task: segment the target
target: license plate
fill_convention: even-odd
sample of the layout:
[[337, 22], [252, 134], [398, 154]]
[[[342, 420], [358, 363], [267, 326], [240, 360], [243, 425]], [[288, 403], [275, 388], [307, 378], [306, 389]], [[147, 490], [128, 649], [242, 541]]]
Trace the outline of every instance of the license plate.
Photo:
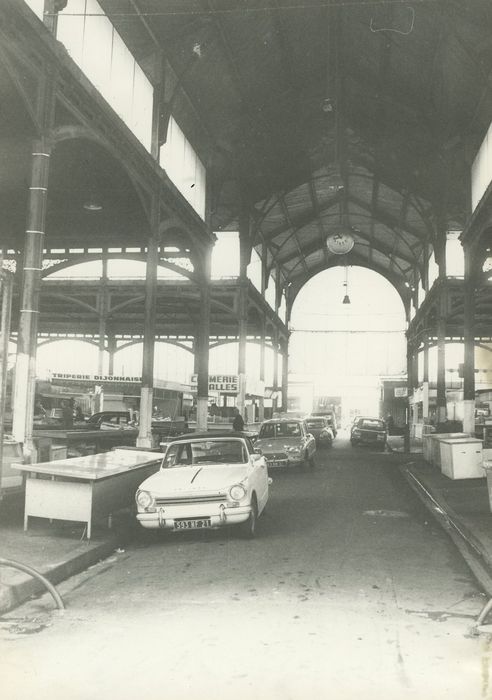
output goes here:
[[273, 466], [271, 467], [279, 466], [283, 466], [287, 463], [285, 461], [273, 460], [268, 460], [267, 465], [268, 466]]
[[179, 530], [196, 529], [211, 528], [211, 520], [208, 518], [204, 518], [200, 519], [192, 519], [174, 520], [174, 529]]

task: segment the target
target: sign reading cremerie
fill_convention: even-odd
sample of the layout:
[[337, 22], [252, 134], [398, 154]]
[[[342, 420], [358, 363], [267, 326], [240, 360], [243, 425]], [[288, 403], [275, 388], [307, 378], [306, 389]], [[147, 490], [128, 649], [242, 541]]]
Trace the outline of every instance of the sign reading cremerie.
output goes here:
[[[208, 387], [209, 391], [217, 391], [225, 393], [238, 393], [238, 375], [209, 375], [209, 382]], [[192, 374], [191, 381], [192, 386], [197, 386], [197, 374]]]

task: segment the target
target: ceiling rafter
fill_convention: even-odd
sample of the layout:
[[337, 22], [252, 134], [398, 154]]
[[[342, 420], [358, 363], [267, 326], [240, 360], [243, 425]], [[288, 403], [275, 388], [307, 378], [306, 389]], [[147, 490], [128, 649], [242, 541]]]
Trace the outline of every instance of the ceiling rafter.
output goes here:
[[313, 208], [313, 213], [315, 217], [317, 224], [320, 236], [320, 241], [324, 254], [325, 260], [328, 261], [328, 249], [326, 243], [326, 236], [321, 218], [319, 212], [319, 204], [317, 195], [312, 178], [308, 183], [310, 196]]
[[294, 227], [290, 218], [290, 215], [285, 200], [284, 196], [281, 196], [280, 202], [283, 214], [288, 224], [289, 228], [293, 230], [293, 235], [299, 255], [301, 256], [301, 260], [306, 271], [308, 270], [307, 265], [304, 258], [302, 246], [301, 245], [297, 234], [297, 230]]

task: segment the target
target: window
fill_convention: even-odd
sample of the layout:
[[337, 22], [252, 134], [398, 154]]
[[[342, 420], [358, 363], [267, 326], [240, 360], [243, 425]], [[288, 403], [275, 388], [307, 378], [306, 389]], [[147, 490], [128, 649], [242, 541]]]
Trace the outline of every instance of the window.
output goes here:
[[248, 451], [243, 441], [239, 440], [211, 440], [191, 441], [170, 445], [166, 453], [163, 464], [163, 468], [168, 468], [195, 465], [238, 464], [245, 464], [248, 460]]

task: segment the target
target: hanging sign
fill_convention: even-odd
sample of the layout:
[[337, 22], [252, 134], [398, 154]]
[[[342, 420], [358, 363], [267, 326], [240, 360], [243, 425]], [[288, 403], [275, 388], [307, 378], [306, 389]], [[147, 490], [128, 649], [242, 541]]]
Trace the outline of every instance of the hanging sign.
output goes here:
[[338, 255], [345, 254], [351, 251], [353, 247], [355, 242], [353, 236], [348, 232], [342, 232], [328, 236], [326, 243], [329, 251], [333, 253]]

